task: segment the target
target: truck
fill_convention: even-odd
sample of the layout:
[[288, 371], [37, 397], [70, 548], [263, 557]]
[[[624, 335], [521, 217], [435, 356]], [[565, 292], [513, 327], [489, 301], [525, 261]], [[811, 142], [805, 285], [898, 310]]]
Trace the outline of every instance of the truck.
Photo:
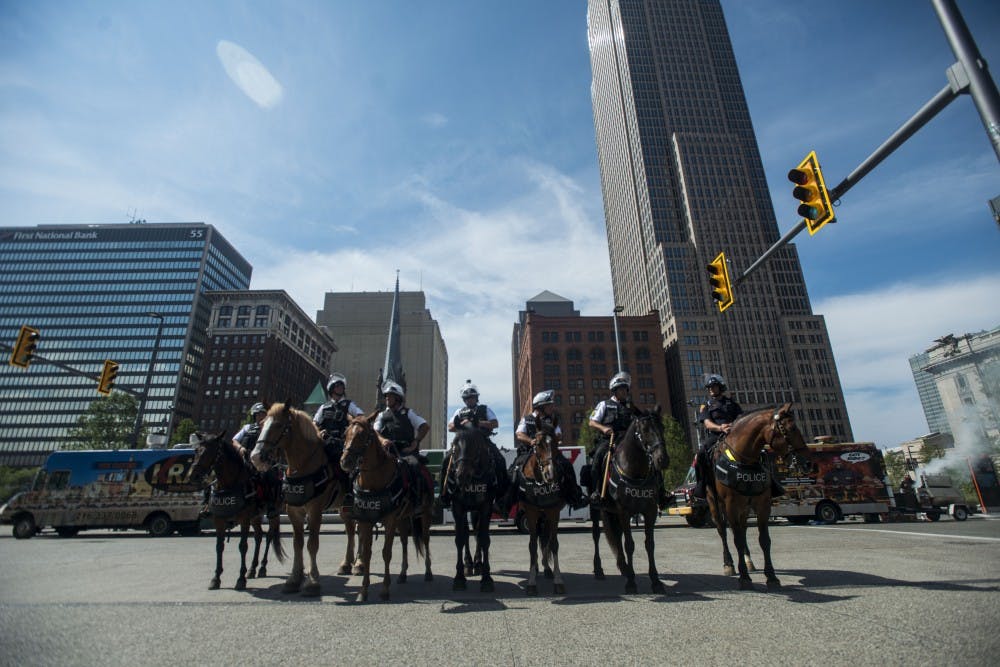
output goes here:
[[920, 474], [920, 486], [913, 490], [901, 490], [895, 497], [895, 503], [890, 515], [924, 514], [929, 521], [938, 521], [943, 514], [948, 514], [958, 521], [965, 521], [973, 511], [964, 496], [954, 485], [950, 477], [945, 474]]
[[[792, 469], [779, 457], [775, 457], [772, 470], [786, 491], [785, 495], [772, 499], [771, 516], [784, 518], [793, 523], [806, 523], [813, 519], [831, 524], [849, 515], [861, 515], [869, 522], [878, 522], [881, 516], [889, 513], [894, 504], [881, 451], [872, 442], [840, 443], [818, 442], [809, 445], [810, 464], [805, 472]], [[672, 515], [684, 516], [689, 524], [696, 527], [704, 526], [710, 518], [706, 503], [690, 497], [696, 479], [693, 463], [685, 482], [674, 491], [675, 505], [667, 511]]]
[[60, 537], [72, 537], [83, 529], [144, 529], [154, 536], [168, 536], [178, 529], [183, 535], [200, 531], [199, 513], [204, 502], [201, 489], [190, 482], [190, 475], [195, 453], [190, 447], [169, 449], [56, 451], [51, 454], [35, 476], [30, 490], [15, 495], [0, 508], [0, 523], [12, 525], [14, 538], [27, 539], [51, 526]]

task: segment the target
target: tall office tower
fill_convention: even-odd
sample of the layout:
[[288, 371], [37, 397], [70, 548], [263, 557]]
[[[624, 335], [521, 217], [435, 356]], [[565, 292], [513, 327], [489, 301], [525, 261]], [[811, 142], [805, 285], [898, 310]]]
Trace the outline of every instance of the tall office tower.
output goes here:
[[933, 375], [925, 370], [930, 364], [930, 355], [926, 351], [909, 357], [909, 362], [914, 380], [929, 429], [928, 433], [951, 433], [950, 428], [940, 392], [939, 393], [936, 380]]
[[331, 356], [337, 348], [327, 331], [315, 324], [284, 290], [206, 291], [211, 310], [205, 355], [206, 361], [197, 398], [196, 421], [200, 430], [225, 430], [232, 434], [250, 419], [249, 408], [260, 400], [268, 407], [271, 403], [288, 401], [301, 408], [317, 384], [324, 385], [330, 373]]
[[687, 403], [705, 398], [704, 377], [711, 373], [723, 373], [733, 396], [747, 410], [794, 401], [800, 427], [807, 438], [825, 434], [852, 440], [852, 433], [824, 319], [812, 312], [796, 250], [787, 244], [737, 289], [735, 305], [720, 315], [711, 297], [706, 266], [722, 250], [738, 270], [747, 267], [780, 237], [722, 9], [717, 0], [588, 0], [588, 31], [592, 69], [592, 95], [614, 296], [626, 315], [641, 315], [656, 309], [660, 314], [674, 418], [683, 423]]
[[[144, 422], [156, 426], [174, 417], [193, 417], [194, 400], [201, 373], [209, 311], [201, 292], [208, 289], [247, 289], [253, 267], [212, 226], [201, 223], [142, 224], [54, 225], [0, 228], [0, 339], [12, 344], [21, 325], [27, 324], [41, 331], [37, 351], [41, 357], [96, 377], [107, 359], [121, 364], [115, 385], [148, 393]], [[68, 432], [96, 398], [97, 380], [80, 377], [58, 366], [37, 360], [26, 369], [0, 364], [0, 465], [38, 465], [49, 453], [67, 442]]]
[[[390, 292], [373, 292], [325, 293], [324, 308], [317, 312], [316, 323], [330, 333], [338, 346], [330, 361], [333, 371], [344, 373], [348, 379], [348, 394], [366, 413], [375, 410], [378, 394], [378, 379], [385, 363], [394, 293]], [[428, 421], [431, 431], [422, 444], [422, 449], [440, 449], [446, 447], [448, 355], [438, 324], [426, 307], [424, 292], [403, 291], [399, 293], [400, 354], [406, 382], [406, 404]]]
[[610, 380], [620, 369], [629, 372], [632, 378], [631, 399], [637, 407], [646, 410], [669, 405], [669, 391], [662, 348], [659, 344], [660, 322], [656, 311], [637, 317], [619, 316], [616, 324], [614, 316], [581, 316], [571, 301], [547, 290], [529, 300], [514, 326], [512, 338], [514, 409], [514, 426], [531, 410], [532, 397], [540, 390], [554, 390], [555, 411], [563, 421], [564, 444], [573, 445], [578, 442], [581, 428], [598, 402], [608, 397]]

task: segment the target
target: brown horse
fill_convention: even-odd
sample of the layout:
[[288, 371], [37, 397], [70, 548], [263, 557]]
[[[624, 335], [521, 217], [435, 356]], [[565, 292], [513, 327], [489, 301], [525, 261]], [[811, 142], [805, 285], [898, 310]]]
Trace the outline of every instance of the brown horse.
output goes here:
[[749, 512], [752, 508], [756, 515], [760, 543], [765, 559], [764, 571], [768, 590], [780, 588], [780, 582], [775, 574], [771, 558], [771, 542], [768, 526], [771, 507], [770, 473], [768, 467], [760, 462], [765, 444], [782, 457], [791, 452], [791, 464], [797, 467], [802, 463], [800, 456], [808, 457], [808, 448], [794, 421], [789, 402], [777, 409], [765, 408], [742, 416], [733, 423], [730, 431], [717, 443], [713, 461], [714, 484], [707, 484], [707, 501], [723, 545], [724, 573], [728, 576], [735, 575], [735, 570], [726, 535], [727, 523], [731, 528], [739, 559], [739, 589], [753, 590], [747, 562], [750, 558], [746, 535]]
[[[194, 439], [195, 455], [191, 471], [191, 481], [200, 485], [211, 470], [214, 474], [215, 480], [209, 503], [216, 535], [216, 570], [208, 588], [212, 590], [220, 588], [223, 569], [222, 560], [227, 529], [231, 525], [240, 525], [239, 549], [241, 557], [241, 569], [235, 588], [240, 591], [246, 589], [247, 579], [266, 575], [267, 555], [268, 549], [273, 542], [275, 555], [279, 562], [284, 562], [284, 552], [280, 539], [280, 517], [270, 518], [263, 560], [257, 571], [262, 537], [261, 515], [265, 509], [266, 502], [258, 496], [252, 470], [222, 433], [214, 435], [196, 433]], [[255, 548], [249, 572], [246, 563], [249, 529], [252, 524], [254, 530]]]
[[[271, 406], [250, 459], [259, 470], [266, 470], [275, 463], [277, 450], [282, 450], [288, 465], [284, 486], [286, 510], [293, 528], [293, 542], [294, 554], [292, 570], [283, 587], [285, 593], [301, 592], [307, 596], [317, 596], [321, 594], [317, 556], [323, 510], [332, 506], [340, 509], [348, 540], [347, 551], [338, 573], [347, 574], [354, 560], [355, 526], [346, 513], [343, 504], [349, 490], [338, 481], [332, 462], [327, 459], [322, 439], [311, 417], [306, 413], [287, 404], [277, 403]], [[305, 577], [303, 556], [304, 534], [306, 523], [309, 529], [308, 548], [310, 559], [310, 568], [304, 588], [302, 583]]]
[[[610, 456], [607, 492], [601, 510], [606, 539], [616, 560], [619, 571], [626, 577], [626, 593], [637, 592], [633, 562], [635, 544], [632, 537], [630, 521], [633, 516], [642, 515], [652, 592], [661, 594], [666, 591], [659, 578], [654, 556], [654, 529], [658, 512], [657, 499], [659, 479], [670, 461], [664, 443], [661, 409], [658, 404], [652, 412], [636, 411], [636, 416], [621, 439], [614, 443]], [[597, 478], [597, 484], [603, 483], [603, 478]], [[595, 570], [598, 563], [595, 555]]]
[[410, 476], [405, 469], [407, 465], [386, 451], [373, 428], [378, 412], [367, 416], [352, 418], [345, 432], [345, 445], [340, 464], [344, 470], [357, 471], [353, 489], [354, 497], [354, 519], [358, 522], [360, 556], [363, 568], [363, 582], [357, 596], [357, 602], [366, 601], [370, 582], [370, 564], [372, 552], [372, 535], [375, 524], [380, 523], [385, 527], [385, 540], [382, 551], [384, 566], [383, 587], [379, 597], [383, 600], [389, 600], [390, 576], [389, 571], [394, 537], [398, 531], [402, 542], [402, 561], [398, 583], [406, 583], [408, 566], [408, 538], [412, 529], [417, 556], [425, 559], [425, 581], [433, 581], [429, 544], [432, 513], [433, 491], [429, 489], [414, 493], [420, 474]]
[[542, 559], [546, 566], [546, 577], [549, 571], [547, 566], [551, 556], [554, 594], [565, 594], [566, 590], [561, 574], [558, 555], [558, 526], [560, 513], [566, 504], [560, 487], [556, 459], [558, 455], [558, 444], [555, 433], [556, 419], [551, 426], [543, 422], [539, 424], [539, 430], [532, 442], [532, 451], [513, 483], [519, 484], [519, 492], [529, 531], [529, 546], [530, 564], [526, 592], [530, 596], [538, 595], [537, 579], [538, 569], [538, 543], [541, 536]]
[[[451, 447], [450, 465], [443, 483], [449, 488], [455, 525], [455, 542], [457, 553], [456, 572], [451, 589], [458, 591], [466, 589], [466, 575], [475, 572], [478, 565], [481, 592], [494, 592], [494, 586], [489, 558], [492, 505], [497, 495], [500, 482], [497, 478], [489, 442], [485, 435], [477, 428], [458, 430]], [[470, 551], [470, 513], [476, 533], [476, 560], [472, 559]], [[463, 552], [466, 560], [463, 564]]]

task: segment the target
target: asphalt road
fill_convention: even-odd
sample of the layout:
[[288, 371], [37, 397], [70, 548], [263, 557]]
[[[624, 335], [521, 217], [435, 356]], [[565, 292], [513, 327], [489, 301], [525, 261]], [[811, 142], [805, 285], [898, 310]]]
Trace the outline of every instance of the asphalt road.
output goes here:
[[[550, 580], [540, 580], [541, 597], [526, 598], [527, 538], [507, 528], [495, 532], [492, 553], [496, 592], [482, 595], [475, 580], [460, 594], [451, 590], [455, 554], [452, 533], [437, 528], [432, 539], [434, 582], [423, 582], [423, 566], [411, 557], [410, 583], [392, 586], [392, 602], [353, 603], [359, 578], [334, 575], [346, 543], [340, 526], [325, 525], [320, 550], [323, 596], [312, 599], [280, 593], [287, 566], [271, 561], [267, 578], [251, 580], [247, 591], [233, 591], [238, 567], [236, 540], [227, 544], [221, 590], [206, 589], [215, 567], [213, 537], [150, 538], [141, 533], [83, 533], [67, 540], [48, 533], [26, 541], [0, 535], [0, 665], [341, 665], [607, 665], [994, 665], [1000, 650], [1000, 521], [976, 516], [965, 522], [882, 524], [844, 523], [832, 526], [772, 526], [774, 560], [784, 588], [766, 593], [761, 573], [754, 574], [756, 591], [739, 592], [734, 578], [722, 576], [720, 543], [714, 529], [691, 529], [678, 518], [663, 518], [655, 532], [656, 560], [667, 594], [651, 594], [641, 536], [636, 557], [639, 593], [626, 595], [605, 543], [600, 546], [608, 578], [598, 582], [591, 574], [592, 545], [589, 532], [577, 527], [561, 535], [561, 562], [568, 594], [554, 597]], [[371, 598], [377, 601], [381, 577], [375, 577]], [[763, 567], [753, 532], [753, 553]]]

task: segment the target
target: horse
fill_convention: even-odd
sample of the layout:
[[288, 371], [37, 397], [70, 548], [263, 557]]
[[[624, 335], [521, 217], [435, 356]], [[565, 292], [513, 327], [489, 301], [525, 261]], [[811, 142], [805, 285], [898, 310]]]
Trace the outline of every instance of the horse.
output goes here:
[[417, 556], [425, 558], [425, 581], [433, 581], [429, 544], [433, 507], [433, 488], [420, 489], [420, 475], [409, 476], [405, 469], [407, 465], [388, 452], [379, 439], [373, 427], [378, 411], [366, 416], [353, 417], [347, 427], [341, 465], [343, 470], [357, 470], [353, 489], [354, 497], [354, 517], [358, 524], [360, 557], [363, 569], [363, 581], [356, 599], [360, 603], [367, 600], [370, 581], [370, 564], [372, 552], [372, 534], [375, 523], [382, 523], [385, 529], [385, 542], [383, 546], [384, 576], [380, 598], [388, 601], [390, 592], [390, 565], [394, 536], [399, 531], [403, 547], [402, 560], [398, 583], [406, 583], [408, 566], [408, 538], [412, 529]]
[[[239, 550], [241, 557], [241, 567], [235, 590], [245, 590], [248, 578], [266, 577], [267, 551], [273, 542], [275, 555], [279, 562], [284, 562], [285, 555], [280, 538], [280, 517], [270, 518], [263, 559], [257, 571], [262, 537], [261, 513], [265, 510], [266, 502], [258, 495], [256, 486], [252, 479], [253, 471], [224, 436], [224, 431], [214, 435], [195, 433], [195, 455], [191, 471], [191, 479], [196, 484], [202, 484], [210, 470], [215, 474], [215, 481], [209, 504], [216, 535], [216, 570], [209, 586], [210, 590], [220, 589], [223, 567], [222, 561], [227, 529], [230, 524], [238, 524], [240, 528]], [[249, 527], [254, 527], [254, 552], [249, 572], [246, 563]]]
[[555, 594], [565, 594], [566, 590], [560, 571], [558, 553], [558, 526], [560, 513], [566, 504], [559, 483], [559, 472], [555, 464], [559, 454], [554, 422], [552, 426], [541, 422], [538, 432], [532, 442], [532, 451], [521, 468], [516, 481], [520, 486], [520, 494], [529, 532], [529, 548], [530, 564], [526, 589], [527, 596], [538, 595], [537, 579], [538, 567], [538, 544], [541, 537], [542, 555], [546, 577], [550, 577], [548, 565], [551, 556], [552, 567], [551, 572]]
[[[768, 590], [779, 589], [781, 584], [775, 574], [771, 558], [771, 542], [768, 525], [771, 508], [770, 473], [767, 466], [761, 464], [761, 457], [765, 444], [782, 457], [791, 452], [791, 464], [798, 469], [802, 466], [802, 458], [808, 459], [808, 449], [791, 413], [791, 403], [786, 403], [777, 409], [765, 408], [742, 416], [733, 423], [729, 432], [718, 441], [713, 458], [714, 483], [706, 484], [708, 505], [723, 545], [724, 575], [729, 576], [736, 574], [726, 535], [726, 525], [730, 525], [739, 557], [739, 590], [753, 590], [748, 564], [750, 558], [746, 535], [749, 512], [752, 507], [756, 515], [759, 538], [765, 561], [764, 571]], [[732, 481], [733, 486], [727, 485], [725, 477]]]
[[[654, 559], [654, 528], [658, 513], [657, 498], [663, 470], [670, 464], [664, 441], [661, 408], [658, 404], [653, 411], [635, 410], [635, 417], [625, 433], [609, 453], [607, 487], [608, 491], [601, 508], [605, 537], [615, 557], [618, 569], [626, 578], [626, 593], [635, 593], [637, 589], [633, 567], [634, 541], [632, 537], [630, 519], [636, 515], [642, 515], [652, 592], [659, 594], [665, 593], [665, 588], [659, 578]], [[594, 478], [600, 489], [606, 478], [602, 475]], [[599, 558], [595, 549], [595, 570], [599, 565]]]
[[[489, 559], [490, 537], [489, 531], [493, 504], [500, 487], [497, 479], [490, 446], [485, 435], [477, 428], [459, 430], [451, 444], [450, 467], [446, 472], [444, 483], [450, 488], [452, 509], [455, 522], [455, 542], [457, 553], [456, 571], [451, 590], [460, 591], [466, 589], [466, 575], [474, 573], [478, 566], [481, 592], [494, 592], [494, 586]], [[470, 540], [469, 517], [470, 512], [476, 535], [476, 559], [472, 560], [469, 544]], [[463, 551], [466, 560], [463, 565]]]
[[[323, 511], [328, 507], [338, 508], [343, 519], [348, 540], [346, 555], [337, 573], [344, 574], [349, 573], [354, 559], [355, 527], [344, 507], [344, 501], [350, 489], [339, 481], [333, 463], [327, 458], [321, 436], [310, 415], [292, 407], [287, 402], [272, 404], [250, 459], [259, 470], [266, 470], [275, 463], [277, 449], [281, 449], [288, 464], [284, 486], [286, 510], [293, 529], [293, 545], [294, 553], [292, 570], [283, 586], [283, 593], [301, 592], [305, 596], [317, 596], [321, 594], [317, 556]], [[304, 531], [307, 524], [309, 530], [308, 547], [310, 567], [307, 577], [304, 571], [303, 550], [305, 543]]]

